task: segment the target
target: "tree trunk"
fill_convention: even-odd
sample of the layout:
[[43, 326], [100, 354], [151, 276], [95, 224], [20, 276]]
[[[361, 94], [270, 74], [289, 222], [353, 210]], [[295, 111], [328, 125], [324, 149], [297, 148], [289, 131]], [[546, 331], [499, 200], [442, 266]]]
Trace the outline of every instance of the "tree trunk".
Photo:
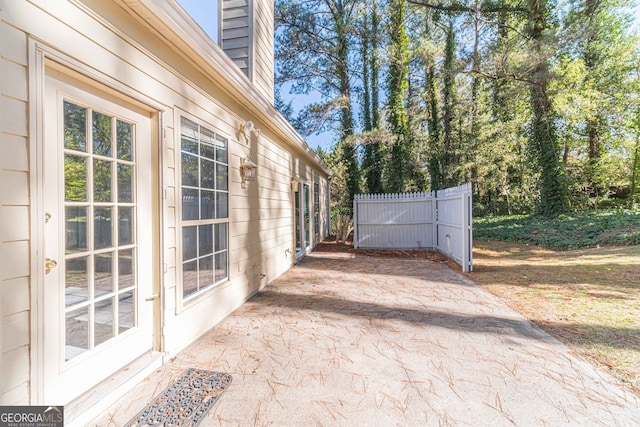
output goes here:
[[386, 190], [390, 192], [401, 192], [405, 190], [405, 180], [408, 175], [409, 165], [408, 156], [410, 152], [408, 126], [405, 105], [405, 93], [407, 89], [408, 47], [408, 40], [404, 22], [406, 6], [406, 0], [391, 0], [389, 4], [390, 28], [390, 56], [388, 88], [389, 123], [392, 133], [396, 138], [391, 148], [391, 157], [388, 165], [387, 182]]
[[636, 205], [636, 200], [635, 202], [637, 188], [638, 178], [638, 170], [640, 166], [640, 128], [636, 135], [636, 141], [632, 164], [632, 170], [630, 180], [630, 184], [631, 189], [630, 194], [630, 205], [631, 209], [634, 209]]
[[454, 111], [455, 99], [455, 72], [454, 68], [455, 54], [455, 37], [453, 23], [453, 18], [449, 18], [449, 22], [445, 47], [443, 90], [444, 116], [443, 120], [444, 130], [443, 140], [442, 169], [445, 174], [444, 185], [447, 186], [453, 184], [451, 176], [451, 168], [455, 160], [453, 138], [453, 121], [455, 117]]
[[480, 22], [481, 16], [478, 1], [476, 0], [474, 7], [474, 15], [473, 19], [474, 25], [474, 44], [472, 60], [472, 67], [473, 73], [471, 93], [472, 100], [471, 123], [471, 132], [469, 136], [467, 145], [463, 151], [465, 155], [461, 162], [466, 165], [471, 164], [471, 168], [465, 167], [465, 173], [464, 182], [471, 182], [476, 181], [477, 173], [477, 168], [472, 160], [479, 145], [480, 124], [479, 121], [479, 94], [481, 87], [481, 78], [479, 74], [480, 66]]
[[[365, 107], [363, 112], [364, 118], [364, 131], [370, 131], [379, 128], [378, 87], [378, 68], [379, 70], [377, 50], [378, 40], [377, 30], [378, 32], [379, 19], [377, 15], [376, 0], [372, 0], [371, 11], [371, 22], [370, 26], [367, 18], [368, 8], [365, 8], [365, 14], [363, 34], [363, 49], [362, 53], [363, 69], [364, 101]], [[370, 193], [383, 193], [382, 180], [382, 163], [379, 144], [376, 142], [367, 144], [364, 146], [363, 169], [367, 191]]]
[[379, 59], [378, 52], [379, 30], [380, 18], [377, 11], [377, 0], [372, 0], [371, 25], [370, 43], [371, 41], [370, 58], [371, 86], [371, 107], [372, 129], [379, 129], [380, 125], [379, 94]]
[[[589, 118], [587, 122], [588, 146], [588, 163], [586, 172], [588, 184], [592, 189], [596, 196], [600, 196], [605, 191], [601, 168], [602, 156], [603, 151], [601, 138], [602, 124], [602, 116], [599, 111], [596, 111], [595, 116]], [[598, 45], [599, 43], [598, 39], [599, 35], [598, 13], [602, 7], [602, 0], [585, 0], [585, 5], [584, 14], [587, 21], [587, 33], [585, 43], [582, 54], [587, 71], [585, 80], [591, 79], [591, 76], [602, 60]]]
[[[601, 167], [602, 159], [602, 141], [601, 137], [602, 123], [602, 118], [600, 112], [596, 111], [595, 116], [588, 119], [587, 124], [587, 133], [589, 138], [587, 176], [588, 183], [598, 197], [604, 192]], [[587, 20], [587, 36], [582, 54], [584, 60], [584, 64], [587, 69], [587, 75], [586, 79], [590, 79], [593, 72], [602, 60], [598, 45], [599, 32], [598, 25], [598, 13], [602, 6], [602, 0], [585, 0], [585, 8], [584, 12]]]
[[554, 215], [566, 211], [568, 207], [567, 194], [563, 172], [559, 160], [559, 153], [552, 105], [547, 92], [549, 77], [549, 69], [548, 60], [543, 53], [544, 33], [548, 28], [546, 0], [530, 0], [529, 33], [532, 43], [532, 50], [534, 65], [531, 77], [532, 82], [530, 91], [532, 108], [534, 114], [530, 139], [530, 144], [535, 154], [541, 175], [540, 180], [540, 202], [538, 208], [539, 213], [545, 215]]
[[[435, 67], [435, 59], [430, 55], [426, 58], [425, 75], [425, 79], [427, 102], [429, 110], [428, 114], [427, 125], [429, 136], [429, 146], [430, 156], [428, 166], [431, 190], [435, 191], [442, 188], [440, 135], [439, 108], [437, 94], [437, 85]], [[431, 25], [429, 21], [429, 17], [427, 17], [425, 23], [425, 36], [430, 38], [431, 32]]]
[[345, 142], [345, 139], [353, 134], [353, 129], [352, 104], [350, 92], [350, 76], [348, 64], [349, 58], [349, 40], [347, 32], [348, 25], [347, 18], [344, 8], [341, 2], [337, 2], [334, 15], [337, 40], [337, 54], [336, 73], [339, 77], [340, 95], [340, 113], [342, 156], [342, 160], [345, 165], [345, 178], [347, 190], [346, 195], [347, 199], [342, 201], [342, 207], [351, 213], [352, 209], [352, 203], [355, 195], [359, 190], [359, 174], [355, 147], [351, 144]]
[[372, 131], [371, 104], [371, 93], [369, 61], [369, 42], [371, 31], [369, 27], [368, 10], [368, 1], [366, 1], [363, 15], [362, 30], [362, 39], [361, 44], [362, 48], [361, 52], [363, 83], [363, 113], [364, 131]]

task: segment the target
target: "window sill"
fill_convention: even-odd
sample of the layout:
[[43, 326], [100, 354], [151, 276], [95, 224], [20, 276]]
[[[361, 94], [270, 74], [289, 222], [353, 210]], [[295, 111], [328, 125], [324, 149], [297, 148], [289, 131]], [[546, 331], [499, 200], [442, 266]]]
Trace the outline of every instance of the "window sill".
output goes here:
[[[186, 297], [178, 296], [177, 299], [178, 303], [176, 305], [176, 314], [183, 312], [212, 296], [213, 291], [218, 291], [231, 283], [228, 277], [220, 282], [216, 283]], [[176, 292], [180, 289], [176, 286]]]

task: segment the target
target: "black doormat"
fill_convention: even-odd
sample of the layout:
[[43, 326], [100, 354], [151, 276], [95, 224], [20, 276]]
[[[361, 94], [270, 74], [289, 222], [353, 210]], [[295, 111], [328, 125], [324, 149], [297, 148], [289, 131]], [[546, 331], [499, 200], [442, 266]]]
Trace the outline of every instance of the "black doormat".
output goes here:
[[132, 419], [124, 427], [135, 427], [158, 426], [195, 427], [201, 422], [229, 385], [232, 378], [229, 374], [190, 368], [185, 371], [178, 379], [171, 384]]

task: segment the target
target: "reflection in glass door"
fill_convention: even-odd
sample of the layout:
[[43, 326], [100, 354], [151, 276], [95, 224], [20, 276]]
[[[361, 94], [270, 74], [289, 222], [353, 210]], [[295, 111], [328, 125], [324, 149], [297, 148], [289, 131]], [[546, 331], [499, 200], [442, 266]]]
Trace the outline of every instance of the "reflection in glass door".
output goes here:
[[295, 226], [296, 254], [298, 255], [301, 254], [303, 246], [301, 241], [300, 212], [300, 193], [299, 189], [301, 184], [298, 184], [295, 189], [294, 196], [295, 214], [294, 218]]
[[133, 124], [69, 101], [64, 101], [64, 149], [65, 281], [65, 360], [68, 361], [102, 344], [136, 326], [136, 282], [134, 272], [136, 261], [136, 206], [135, 181], [136, 169]]
[[309, 185], [305, 183], [303, 186], [303, 214], [304, 236], [304, 247], [306, 248], [311, 245], [310, 232], [310, 189]]
[[297, 187], [294, 192], [295, 218], [295, 229], [296, 251], [296, 256], [301, 256], [311, 244], [310, 229], [310, 187], [307, 183], [297, 185]]

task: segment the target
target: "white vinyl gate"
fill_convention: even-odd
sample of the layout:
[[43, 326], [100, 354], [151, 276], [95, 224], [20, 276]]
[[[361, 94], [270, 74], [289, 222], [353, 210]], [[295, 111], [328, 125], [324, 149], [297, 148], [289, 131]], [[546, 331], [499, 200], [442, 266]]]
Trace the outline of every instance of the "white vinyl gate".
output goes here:
[[465, 272], [472, 270], [472, 193], [471, 183], [460, 186], [432, 192], [384, 194], [364, 194], [356, 195], [354, 201], [354, 248], [371, 249], [435, 249], [456, 261]]

